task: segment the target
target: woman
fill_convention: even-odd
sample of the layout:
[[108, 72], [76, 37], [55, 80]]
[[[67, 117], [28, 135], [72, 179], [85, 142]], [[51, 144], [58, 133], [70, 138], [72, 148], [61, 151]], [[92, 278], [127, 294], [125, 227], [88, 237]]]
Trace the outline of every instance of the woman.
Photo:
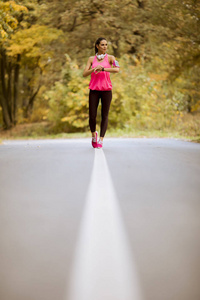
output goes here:
[[[107, 43], [106, 39], [102, 37], [96, 40], [95, 47], [95, 56], [89, 57], [86, 67], [83, 73], [84, 77], [91, 75], [91, 79], [89, 85], [90, 92], [89, 93], [89, 122], [90, 128], [92, 135], [92, 146], [95, 148], [103, 148], [103, 139], [105, 135], [107, 127], [108, 121], [108, 116], [110, 105], [112, 98], [112, 84], [110, 78], [110, 73], [119, 73], [119, 65], [114, 56], [106, 54], [107, 47]], [[101, 119], [100, 136], [99, 141], [97, 136], [96, 127], [96, 122], [97, 110], [100, 97], [102, 106], [101, 113]]]

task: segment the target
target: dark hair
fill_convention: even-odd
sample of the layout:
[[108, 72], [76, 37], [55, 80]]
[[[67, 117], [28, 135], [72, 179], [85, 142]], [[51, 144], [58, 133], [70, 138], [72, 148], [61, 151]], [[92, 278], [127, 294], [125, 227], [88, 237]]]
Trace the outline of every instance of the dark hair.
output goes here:
[[102, 40], [107, 40], [105, 38], [101, 37], [97, 39], [95, 43], [95, 55], [98, 51], [98, 47], [97, 49], [96, 45], [99, 45]]

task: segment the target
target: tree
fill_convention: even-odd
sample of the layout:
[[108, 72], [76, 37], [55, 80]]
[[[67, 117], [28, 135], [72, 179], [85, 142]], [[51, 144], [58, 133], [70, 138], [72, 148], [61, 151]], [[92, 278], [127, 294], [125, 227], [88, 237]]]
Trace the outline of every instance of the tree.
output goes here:
[[[44, 73], [48, 69], [54, 54], [53, 50], [52, 43], [58, 40], [61, 41], [62, 33], [60, 30], [49, 28], [46, 26], [34, 25], [29, 28], [19, 31], [11, 37], [9, 44], [7, 47], [7, 54], [11, 57], [21, 56], [21, 64], [23, 68], [23, 87], [25, 90], [26, 99], [24, 99], [23, 103], [24, 117], [28, 117], [32, 110], [34, 101], [38, 93], [43, 81]], [[24, 69], [24, 67], [29, 69]]]
[[[8, 31], [2, 30], [1, 51], [1, 85], [2, 91], [1, 102], [4, 124], [7, 129], [16, 124], [16, 117], [18, 102], [18, 92], [20, 84], [20, 77], [24, 90], [25, 88], [24, 98], [22, 103], [25, 117], [29, 116], [33, 107], [33, 104], [36, 97], [42, 84], [42, 80], [45, 69], [48, 68], [49, 63], [54, 55], [53, 50], [52, 43], [60, 38], [62, 32], [58, 30], [43, 25], [31, 24], [37, 21], [34, 16], [34, 12], [37, 8], [36, 1], [26, 2], [30, 10], [30, 15], [27, 7], [17, 5], [14, 1], [10, 1], [2, 4], [2, 10], [4, 9], [7, 15], [4, 18], [8, 25], [4, 24], [3, 25]], [[25, 73], [20, 73], [20, 67], [23, 72]], [[17, 11], [18, 15], [14, 15]]]
[[0, 93], [0, 104], [2, 108], [3, 117], [4, 123], [6, 128], [10, 128], [14, 124], [16, 123], [16, 117], [17, 97], [18, 91], [19, 69], [20, 55], [18, 55], [12, 60], [7, 57], [5, 47], [9, 39], [11, 34], [17, 28], [19, 23], [16, 16], [23, 12], [27, 12], [27, 8], [23, 6], [16, 4], [15, 1], [9, 1], [7, 2], [1, 2], [0, 7], [0, 16], [1, 20], [0, 31], [0, 68], [1, 72], [0, 77], [1, 86]]

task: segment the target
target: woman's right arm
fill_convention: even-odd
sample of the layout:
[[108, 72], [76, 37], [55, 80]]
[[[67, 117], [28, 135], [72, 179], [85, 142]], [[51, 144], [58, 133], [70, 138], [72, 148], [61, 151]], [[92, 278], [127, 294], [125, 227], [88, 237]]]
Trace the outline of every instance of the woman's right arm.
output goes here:
[[95, 69], [90, 69], [92, 64], [92, 60], [91, 57], [89, 58], [83, 73], [83, 77], [86, 77], [90, 75]]

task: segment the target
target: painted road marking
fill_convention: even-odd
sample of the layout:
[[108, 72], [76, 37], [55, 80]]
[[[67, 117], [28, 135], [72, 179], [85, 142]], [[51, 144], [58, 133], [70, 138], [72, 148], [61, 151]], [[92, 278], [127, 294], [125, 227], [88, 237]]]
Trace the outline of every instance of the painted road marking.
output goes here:
[[95, 149], [95, 153], [94, 164], [85, 207], [81, 223], [80, 232], [78, 239], [68, 292], [66, 299], [69, 300], [140, 300], [142, 299], [137, 276], [134, 266], [133, 256], [130, 251], [117, 200], [103, 150]]

